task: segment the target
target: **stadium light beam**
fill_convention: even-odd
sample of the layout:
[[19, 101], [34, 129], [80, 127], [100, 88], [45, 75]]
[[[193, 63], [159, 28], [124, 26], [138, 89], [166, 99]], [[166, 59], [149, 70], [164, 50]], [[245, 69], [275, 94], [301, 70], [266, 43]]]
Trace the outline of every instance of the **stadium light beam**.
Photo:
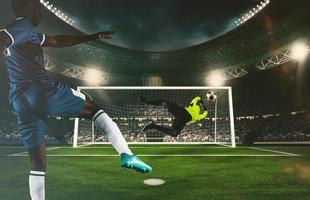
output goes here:
[[211, 86], [223, 86], [225, 82], [224, 72], [217, 70], [218, 71], [214, 71], [209, 74], [206, 79], [207, 84]]
[[291, 51], [291, 57], [295, 60], [301, 62], [305, 60], [309, 52], [309, 49], [306, 44], [302, 43], [297, 43], [293, 45]]
[[86, 69], [84, 73], [84, 77], [86, 82], [88, 83], [86, 84], [93, 85], [101, 85], [104, 81], [104, 73], [96, 69], [93, 69], [89, 68], [91, 69]]

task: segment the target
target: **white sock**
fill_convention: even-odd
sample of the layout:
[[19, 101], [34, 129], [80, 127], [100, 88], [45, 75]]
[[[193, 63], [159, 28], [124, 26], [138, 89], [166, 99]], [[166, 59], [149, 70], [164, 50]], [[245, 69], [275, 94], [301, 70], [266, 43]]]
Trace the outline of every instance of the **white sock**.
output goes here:
[[33, 200], [45, 200], [45, 172], [34, 171], [30, 171], [29, 181], [29, 185], [31, 198]]
[[108, 139], [119, 154], [125, 153], [130, 155], [134, 155], [133, 154], [129, 148], [128, 145], [121, 132], [117, 125], [104, 111], [100, 110], [94, 115], [93, 120], [96, 128], [97, 128], [105, 133]]

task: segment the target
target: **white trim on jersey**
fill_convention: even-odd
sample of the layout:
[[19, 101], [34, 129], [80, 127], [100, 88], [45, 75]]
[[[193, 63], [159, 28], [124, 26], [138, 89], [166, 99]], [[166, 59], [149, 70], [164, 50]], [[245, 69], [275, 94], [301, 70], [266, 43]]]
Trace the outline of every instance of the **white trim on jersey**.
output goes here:
[[41, 42], [40, 45], [42, 46], [44, 43], [46, 38], [45, 34], [42, 34], [43, 37]]
[[73, 94], [74, 95], [78, 97], [79, 97], [85, 101], [86, 100], [86, 96], [82, 93], [75, 90], [71, 88], [71, 90]]
[[6, 30], [8, 29], [4, 29], [0, 30], [0, 31], [4, 31], [11, 39], [11, 43], [12, 42], [10, 46], [6, 48], [8, 48], [8, 49], [13, 46], [13, 45], [15, 42], [14, 37]]

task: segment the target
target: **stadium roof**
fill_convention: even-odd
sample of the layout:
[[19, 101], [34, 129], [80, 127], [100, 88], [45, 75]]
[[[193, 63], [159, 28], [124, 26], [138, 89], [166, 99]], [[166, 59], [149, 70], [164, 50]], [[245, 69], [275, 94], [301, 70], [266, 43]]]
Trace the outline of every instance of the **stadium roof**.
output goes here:
[[[185, 80], [198, 79], [202, 84], [207, 72], [217, 69], [231, 70], [237, 73], [242, 72], [245, 74], [252, 71], [258, 70], [255, 66], [264, 58], [278, 53], [289, 46], [298, 39], [304, 39], [308, 42], [310, 27], [307, 19], [309, 19], [308, 6], [309, 2], [304, 0], [295, 2], [291, 1], [273, 0], [271, 4], [251, 19], [242, 24], [233, 30], [219, 37], [205, 43], [195, 46], [178, 50], [161, 52], [149, 52], [132, 50], [111, 45], [104, 42], [91, 42], [73, 47], [62, 49], [47, 49], [47, 54], [57, 67], [53, 69], [59, 72], [71, 73], [74, 75], [74, 70], [88, 67], [97, 68], [107, 73], [112, 80], [112, 83], [118, 79], [138, 79], [142, 81], [144, 77], [156, 75], [164, 79], [166, 83], [176, 79]], [[80, 32], [57, 18], [50, 13], [46, 15], [43, 25], [39, 29], [48, 34], [80, 34]]]
[[[262, 4], [257, 0], [253, 1], [241, 0], [197, 0], [193, 1], [183, 0], [159, 0], [155, 1], [135, 0], [128, 1], [116, 0], [112, 1], [108, 0], [92, 0], [90, 4], [85, 5], [85, 0], [75, 0], [74, 2], [57, 0], [41, 0], [45, 6], [70, 24], [73, 22], [73, 26], [87, 33], [94, 33], [99, 31], [112, 29], [116, 31], [112, 38], [106, 42], [115, 45], [131, 49], [153, 51], [173, 50], [191, 46], [205, 42], [222, 34], [235, 27], [235, 20], [240, 17], [243, 21], [254, 13], [262, 9], [265, 4], [266, 6], [269, 0], [262, 0]], [[244, 13], [247, 11], [253, 13]]]

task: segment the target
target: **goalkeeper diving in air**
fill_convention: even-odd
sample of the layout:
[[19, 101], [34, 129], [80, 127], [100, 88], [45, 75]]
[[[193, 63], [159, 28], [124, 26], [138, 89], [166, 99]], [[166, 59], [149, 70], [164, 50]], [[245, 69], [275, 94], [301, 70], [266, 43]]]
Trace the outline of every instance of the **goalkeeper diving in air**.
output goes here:
[[190, 103], [188, 107], [185, 107], [169, 101], [165, 101], [160, 99], [158, 100], [146, 100], [145, 98], [141, 97], [140, 96], [140, 101], [148, 105], [163, 106], [168, 109], [168, 112], [172, 114], [174, 117], [173, 125], [172, 128], [158, 125], [153, 122], [150, 123], [145, 126], [142, 130], [142, 131], [151, 130], [157, 130], [167, 135], [174, 136], [172, 137], [177, 137], [181, 132], [186, 125], [194, 124], [195, 123], [201, 120], [206, 118], [208, 114], [207, 107], [207, 105], [202, 101], [201, 97], [198, 96], [193, 99]]

